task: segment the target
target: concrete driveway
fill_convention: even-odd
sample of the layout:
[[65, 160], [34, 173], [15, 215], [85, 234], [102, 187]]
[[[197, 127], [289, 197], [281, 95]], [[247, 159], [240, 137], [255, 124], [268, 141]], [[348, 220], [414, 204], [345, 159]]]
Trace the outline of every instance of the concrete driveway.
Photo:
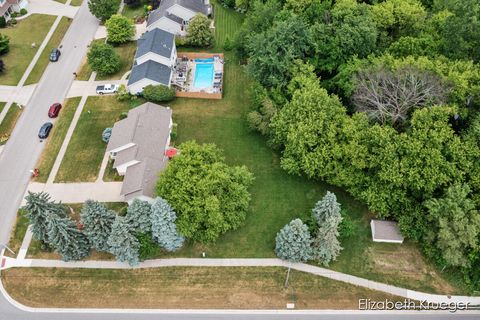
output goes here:
[[28, 0], [29, 4], [27, 8], [28, 14], [24, 16], [16, 18], [19, 20], [24, 19], [33, 14], [42, 14], [59, 16], [63, 16], [73, 18], [76, 14], [79, 9], [79, 7], [70, 6], [70, 5], [63, 4], [59, 2], [51, 0]]

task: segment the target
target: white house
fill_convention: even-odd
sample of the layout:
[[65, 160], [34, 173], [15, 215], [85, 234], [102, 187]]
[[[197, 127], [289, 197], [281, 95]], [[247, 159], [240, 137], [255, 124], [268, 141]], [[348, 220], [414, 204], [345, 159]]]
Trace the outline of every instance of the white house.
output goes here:
[[175, 35], [164, 30], [156, 28], [143, 34], [138, 41], [138, 45], [133, 67], [128, 82], [127, 87], [130, 93], [134, 94], [141, 93], [146, 85], [164, 85], [170, 87], [173, 70], [177, 57], [177, 53], [175, 43]]
[[11, 13], [15, 12], [19, 12], [20, 10], [24, 8], [26, 9], [28, 5], [28, 1], [26, 0], [0, 0], [0, 15], [4, 17], [7, 21], [11, 19]]
[[209, 17], [213, 14], [212, 7], [209, 0], [162, 0], [158, 8], [150, 13], [147, 22], [147, 30], [150, 31], [157, 28], [182, 36], [186, 35], [186, 27], [190, 21], [196, 14], [201, 13]]
[[127, 118], [115, 123], [107, 148], [107, 151], [114, 160], [113, 166], [117, 171], [119, 175], [125, 176], [122, 187], [121, 193], [129, 203], [136, 198], [143, 200], [149, 201], [154, 198], [154, 191], [159, 172], [163, 170], [169, 161], [166, 152], [170, 143], [170, 134], [173, 126], [172, 117], [172, 110], [153, 103], [146, 103], [138, 107], [130, 110]]

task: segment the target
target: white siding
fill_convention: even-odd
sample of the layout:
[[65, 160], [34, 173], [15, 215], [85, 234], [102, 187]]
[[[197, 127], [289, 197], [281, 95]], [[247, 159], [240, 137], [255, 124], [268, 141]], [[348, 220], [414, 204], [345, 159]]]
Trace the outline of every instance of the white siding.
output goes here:
[[121, 151], [136, 145], [133, 143], [129, 143], [125, 145], [124, 145], [110, 151], [110, 153], [112, 156], [112, 158], [114, 158], [113, 153], [117, 153]]
[[169, 13], [173, 14], [178, 17], [182, 18], [184, 21], [188, 21], [196, 15], [196, 12], [192, 11], [177, 4], [175, 4], [167, 10], [167, 14]]
[[119, 175], [125, 175], [126, 171], [128, 167], [139, 163], [141, 161], [133, 160], [129, 162], [128, 162], [117, 167], [116, 170], [117, 170]]
[[[143, 79], [139, 81], [128, 86], [128, 91], [132, 94], [136, 94], [142, 92], [144, 87], [148, 86], [149, 85], [164, 85], [162, 84], [157, 82], [149, 79]], [[172, 71], [171, 75], [171, 77], [173, 73]]]
[[171, 68], [173, 65], [171, 58], [162, 56], [152, 52], [150, 52], [136, 59], [137, 64], [142, 64], [150, 60], [157, 62]]
[[179, 34], [181, 31], [181, 25], [172, 20], [167, 18], [168, 17], [163, 17], [158, 20], [147, 27], [147, 31], [151, 31], [157, 28], [161, 29], [174, 34]]

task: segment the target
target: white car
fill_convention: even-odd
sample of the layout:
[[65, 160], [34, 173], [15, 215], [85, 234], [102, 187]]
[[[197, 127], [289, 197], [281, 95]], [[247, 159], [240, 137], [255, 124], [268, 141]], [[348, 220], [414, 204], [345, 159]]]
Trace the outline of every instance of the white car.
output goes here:
[[118, 85], [110, 84], [104, 84], [106, 85], [101, 85], [96, 87], [96, 93], [101, 95], [106, 94], [115, 93], [117, 92], [119, 87]]

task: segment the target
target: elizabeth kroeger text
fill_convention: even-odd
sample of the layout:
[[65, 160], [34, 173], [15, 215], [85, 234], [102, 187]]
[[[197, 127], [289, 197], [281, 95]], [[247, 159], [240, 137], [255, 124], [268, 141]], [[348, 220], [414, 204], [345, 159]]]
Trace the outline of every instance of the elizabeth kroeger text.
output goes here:
[[408, 299], [397, 301], [389, 300], [387, 299], [378, 301], [369, 299], [359, 299], [359, 310], [443, 310], [447, 311], [454, 312], [461, 310], [468, 310], [471, 303], [455, 302], [440, 302], [442, 303], [430, 302], [425, 300], [419, 301]]

